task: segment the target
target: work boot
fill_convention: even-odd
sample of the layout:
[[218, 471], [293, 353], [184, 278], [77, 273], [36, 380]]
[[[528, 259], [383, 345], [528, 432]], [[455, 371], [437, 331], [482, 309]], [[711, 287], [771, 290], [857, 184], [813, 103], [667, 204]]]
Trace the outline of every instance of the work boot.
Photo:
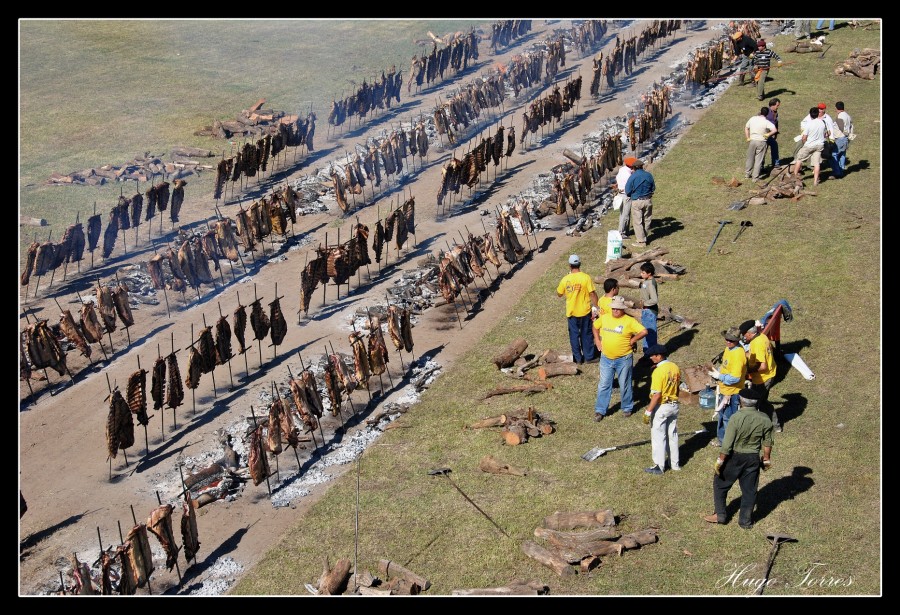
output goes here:
[[714, 514], [707, 515], [702, 517], [704, 521], [709, 522], [707, 523], [723, 524], [725, 523], [724, 519], [720, 519], [717, 514], [713, 513]]
[[605, 416], [606, 415], [596, 412], [595, 411], [593, 419], [595, 422], [599, 422], [603, 420]]

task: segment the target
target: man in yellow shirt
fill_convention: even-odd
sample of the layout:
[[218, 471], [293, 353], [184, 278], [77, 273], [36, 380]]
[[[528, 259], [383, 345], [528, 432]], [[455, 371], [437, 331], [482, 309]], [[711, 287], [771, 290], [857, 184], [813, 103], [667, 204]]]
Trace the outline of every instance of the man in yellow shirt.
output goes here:
[[740, 344], [740, 333], [738, 328], [732, 327], [722, 332], [726, 345], [722, 358], [721, 369], [708, 372], [710, 376], [719, 381], [719, 390], [721, 397], [717, 406], [719, 410], [717, 437], [719, 446], [724, 439], [726, 427], [731, 416], [739, 410], [739, 394], [743, 388], [747, 373], [747, 359], [744, 351]]
[[623, 297], [615, 296], [610, 303], [611, 314], [605, 315], [595, 320], [592, 329], [595, 344], [600, 353], [600, 375], [594, 413], [594, 421], [601, 421], [606, 415], [611, 397], [614, 378], [618, 380], [621, 393], [621, 408], [623, 417], [631, 416], [633, 409], [632, 378], [634, 345], [647, 335], [647, 330], [637, 319], [625, 314], [626, 304]]
[[619, 294], [619, 290], [618, 281], [614, 278], [607, 278], [604, 282], [603, 286], [604, 290], [604, 295], [599, 298], [598, 303], [599, 316], [603, 316], [605, 314], [611, 314], [610, 304], [613, 298]]
[[678, 393], [681, 377], [679, 366], [668, 360], [668, 351], [663, 344], [654, 344], [644, 352], [655, 365], [651, 378], [650, 402], [644, 413], [644, 424], [651, 424], [651, 454], [654, 465], [644, 471], [658, 476], [664, 473], [667, 451], [671, 469], [676, 471], [680, 470], [679, 445], [677, 426], [677, 418], [679, 410]]
[[782, 427], [773, 406], [769, 401], [769, 392], [773, 384], [776, 373], [776, 365], [771, 342], [765, 334], [759, 332], [755, 320], [747, 320], [740, 325], [739, 329], [744, 341], [750, 346], [746, 352], [747, 358], [747, 372], [751, 382], [751, 388], [759, 394], [758, 408], [770, 418], [775, 432], [782, 432]]
[[592, 317], [597, 309], [598, 297], [591, 277], [580, 270], [581, 261], [577, 254], [572, 254], [569, 258], [570, 273], [563, 277], [557, 288], [557, 295], [566, 298], [566, 313], [570, 343], [573, 354], [573, 361], [579, 364], [595, 360], [595, 352], [591, 332]]

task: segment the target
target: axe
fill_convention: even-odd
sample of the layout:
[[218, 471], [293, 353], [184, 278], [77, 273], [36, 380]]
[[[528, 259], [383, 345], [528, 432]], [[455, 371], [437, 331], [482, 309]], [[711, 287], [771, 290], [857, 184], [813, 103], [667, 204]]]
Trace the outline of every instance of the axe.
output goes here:
[[722, 230], [726, 224], [733, 223], [729, 220], [719, 220], [719, 228], [710, 245], [706, 254], [709, 254], [711, 251]]
[[[593, 461], [609, 452], [647, 444], [651, 442], [651, 440], [643, 440], [635, 442], [606, 448], [595, 447], [586, 452], [581, 458], [587, 461]], [[695, 435], [701, 433], [706, 433], [705, 429], [694, 431], [691, 435]]]
[[781, 543], [786, 542], [797, 542], [797, 539], [786, 534], [774, 533], [770, 533], [765, 536], [772, 541], [772, 547], [765, 572], [763, 580], [755, 594], [761, 596], [767, 583], [770, 572]]

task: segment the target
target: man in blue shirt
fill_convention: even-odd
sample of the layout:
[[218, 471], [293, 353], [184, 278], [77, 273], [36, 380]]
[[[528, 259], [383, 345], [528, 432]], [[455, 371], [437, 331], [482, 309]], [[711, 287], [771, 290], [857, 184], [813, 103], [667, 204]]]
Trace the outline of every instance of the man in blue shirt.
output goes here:
[[633, 164], [634, 170], [625, 185], [625, 195], [632, 200], [631, 222], [635, 235], [634, 247], [646, 247], [649, 235], [649, 230], [652, 218], [652, 197], [655, 191], [655, 182], [653, 176], [643, 168], [645, 163], [639, 158]]

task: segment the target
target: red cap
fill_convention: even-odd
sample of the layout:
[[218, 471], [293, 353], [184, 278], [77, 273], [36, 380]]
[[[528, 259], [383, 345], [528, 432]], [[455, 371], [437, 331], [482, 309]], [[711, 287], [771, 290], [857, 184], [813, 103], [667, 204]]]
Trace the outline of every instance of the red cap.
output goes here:
[[633, 166], [637, 159], [634, 157], [626, 157], [623, 162], [626, 166], [631, 167]]
[[819, 103], [817, 106], [818, 108], [823, 110], [826, 109], [826, 104], [824, 103]]

